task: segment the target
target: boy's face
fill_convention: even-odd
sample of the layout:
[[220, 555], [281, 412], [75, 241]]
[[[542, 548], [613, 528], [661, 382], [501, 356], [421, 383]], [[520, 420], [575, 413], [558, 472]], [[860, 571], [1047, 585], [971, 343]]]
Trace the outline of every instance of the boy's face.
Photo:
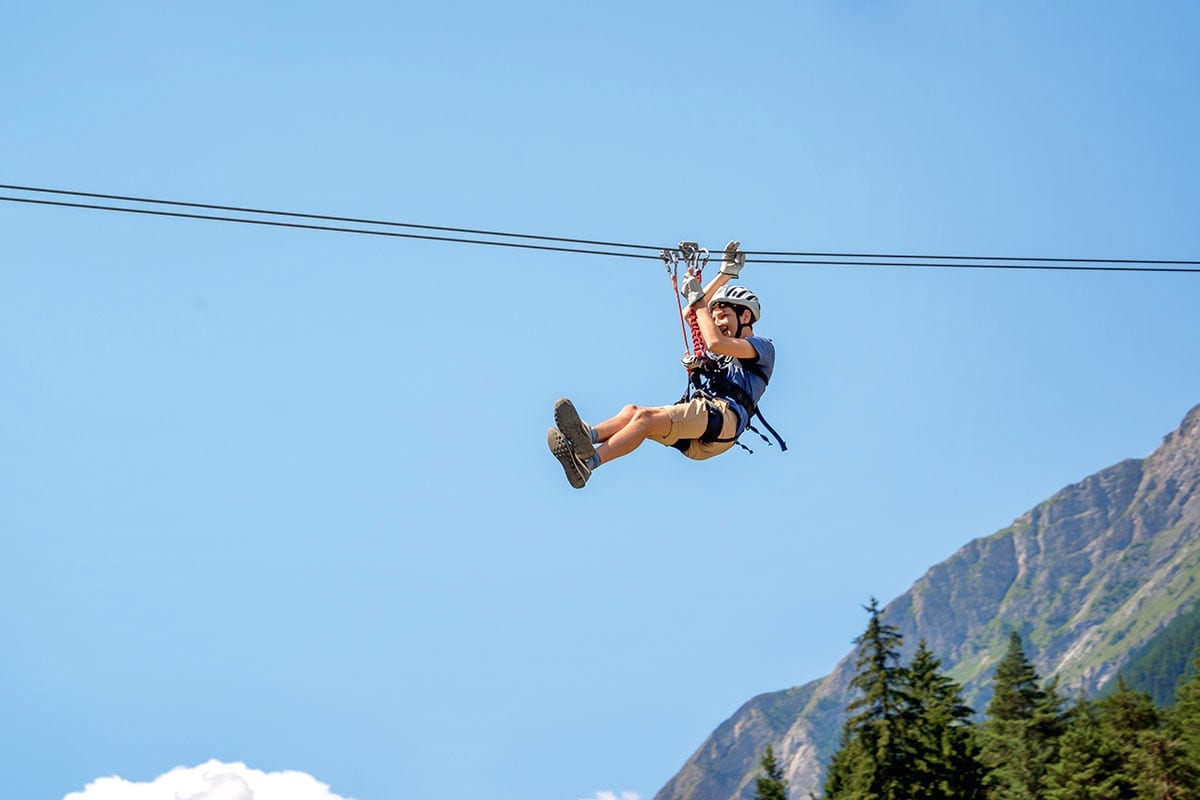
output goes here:
[[738, 317], [741, 312], [746, 310], [722, 302], [718, 302], [712, 306], [712, 314], [714, 322], [720, 331], [727, 336], [736, 336], [738, 328]]

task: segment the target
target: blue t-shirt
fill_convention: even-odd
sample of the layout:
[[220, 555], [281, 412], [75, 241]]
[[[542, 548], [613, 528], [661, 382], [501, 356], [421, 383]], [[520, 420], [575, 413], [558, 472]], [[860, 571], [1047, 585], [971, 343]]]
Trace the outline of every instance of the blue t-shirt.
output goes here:
[[[739, 359], [731, 356], [722, 359], [722, 376], [749, 394], [755, 408], [767, 388], [767, 381], [754, 371], [746, 368], [754, 365], [769, 380], [772, 374], [775, 360], [775, 349], [771, 340], [757, 336], [751, 336], [746, 339], [754, 347], [758, 358]], [[737, 413], [739, 420], [737, 435], [742, 434], [749, 422], [749, 410], [731, 398], [727, 398], [730, 402], [730, 407]]]

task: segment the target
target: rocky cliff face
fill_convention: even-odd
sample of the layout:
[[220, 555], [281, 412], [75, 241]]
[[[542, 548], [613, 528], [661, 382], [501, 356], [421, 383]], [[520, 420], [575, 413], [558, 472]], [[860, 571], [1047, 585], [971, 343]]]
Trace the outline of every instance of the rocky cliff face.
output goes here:
[[[1181, 611], [1200, 599], [1200, 409], [1197, 405], [1148, 459], [1124, 461], [1062, 490], [994, 535], [973, 541], [922, 577], [909, 591], [886, 606], [884, 620], [899, 627], [909, 652], [922, 637], [964, 689], [968, 702], [980, 711], [990, 698], [990, 675], [1003, 655], [1011, 629], [1022, 633], [1028, 655], [1042, 676], [1058, 675], [1064, 689], [1093, 692], [1116, 673], [1132, 651], [1148, 641]], [[654, 800], [748, 800], [752, 797], [760, 757], [767, 744], [773, 745], [789, 781], [789, 796], [799, 799], [819, 791], [824, 764], [836, 748], [853, 673], [853, 654], [847, 655], [829, 676], [801, 687], [754, 697], [716, 730]]]

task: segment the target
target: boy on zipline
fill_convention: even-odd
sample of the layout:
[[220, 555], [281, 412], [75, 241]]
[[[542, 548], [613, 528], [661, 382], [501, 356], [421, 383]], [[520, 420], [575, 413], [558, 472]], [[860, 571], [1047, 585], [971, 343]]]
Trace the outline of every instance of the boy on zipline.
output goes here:
[[679, 290], [695, 313], [705, 347], [712, 356], [702, 370], [706, 383], [676, 405], [653, 407], [626, 405], [616, 416], [591, 426], [583, 422], [569, 399], [558, 400], [553, 411], [556, 425], [547, 432], [548, 449], [559, 460], [572, 487], [583, 488], [597, 466], [633, 452], [647, 438], [678, 449], [687, 457], [701, 461], [729, 450], [746, 428], [773, 373], [775, 351], [772, 341], [755, 335], [752, 327], [761, 318], [760, 300], [746, 287], [726, 285], [740, 274], [746, 259], [735, 240], [726, 245], [719, 274], [704, 288], [690, 271]]

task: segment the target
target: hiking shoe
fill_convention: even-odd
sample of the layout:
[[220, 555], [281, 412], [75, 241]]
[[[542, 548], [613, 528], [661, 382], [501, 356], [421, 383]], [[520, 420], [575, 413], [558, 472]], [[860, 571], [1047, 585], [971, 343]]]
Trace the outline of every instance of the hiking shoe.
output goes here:
[[589, 431], [582, 421], [571, 401], [565, 397], [556, 402], [554, 409], [554, 417], [556, 425], [569, 442], [576, 456], [582, 461], [587, 462], [595, 452]]
[[547, 444], [552, 454], [558, 459], [564, 470], [568, 481], [573, 488], [582, 489], [590, 476], [591, 470], [576, 454], [566, 436], [558, 428], [550, 428], [547, 433]]

